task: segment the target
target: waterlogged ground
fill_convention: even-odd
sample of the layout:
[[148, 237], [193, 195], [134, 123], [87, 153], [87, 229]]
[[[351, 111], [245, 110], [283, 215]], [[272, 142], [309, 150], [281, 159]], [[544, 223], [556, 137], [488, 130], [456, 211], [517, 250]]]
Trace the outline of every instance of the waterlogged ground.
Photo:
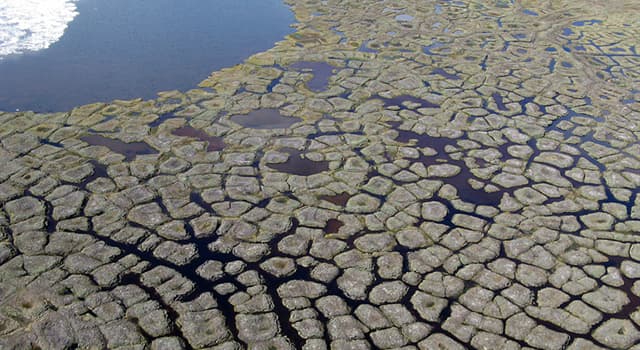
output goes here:
[[638, 349], [640, 317], [640, 59], [638, 52], [640, 6], [635, 1], [314, 1], [292, 0], [298, 30], [267, 52], [252, 56], [245, 64], [213, 73], [195, 91], [163, 93], [156, 101], [133, 100], [90, 105], [57, 114], [1, 113], [0, 212], [0, 349], [126, 349]]

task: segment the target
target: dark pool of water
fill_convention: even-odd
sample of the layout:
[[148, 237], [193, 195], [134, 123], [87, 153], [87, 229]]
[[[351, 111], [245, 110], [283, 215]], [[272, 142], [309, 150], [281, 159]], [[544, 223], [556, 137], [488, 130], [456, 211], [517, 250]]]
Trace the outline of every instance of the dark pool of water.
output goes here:
[[86, 189], [87, 185], [95, 180], [99, 178], [109, 178], [108, 173], [106, 165], [102, 164], [95, 160], [90, 160], [89, 162], [93, 167], [93, 173], [76, 185], [82, 189]]
[[339, 232], [339, 229], [345, 224], [341, 221], [336, 219], [329, 219], [325, 228], [324, 227], [324, 231], [326, 234], [337, 233]]
[[372, 97], [383, 101], [385, 107], [393, 106], [397, 106], [403, 109], [407, 108], [402, 104], [406, 102], [413, 103], [420, 105], [416, 108], [439, 108], [439, 105], [423, 99], [418, 98], [414, 96], [408, 95], [403, 95], [390, 98], [386, 98], [378, 95]]
[[[445, 44], [440, 42], [435, 42], [431, 44], [423, 47], [423, 52], [428, 55], [439, 55], [444, 54], [449, 52], [450, 51], [445, 48]], [[444, 48], [446, 49], [442, 50]]]
[[370, 45], [370, 40], [365, 40], [361, 45], [358, 50], [358, 51], [362, 52], [371, 53], [378, 53], [378, 47], [374, 47], [371, 43]]
[[154, 154], [159, 152], [144, 142], [133, 142], [129, 143], [95, 134], [91, 134], [79, 138], [83, 141], [93, 146], [103, 146], [108, 148], [113, 152], [121, 154], [125, 156], [125, 161], [131, 161], [135, 159], [136, 155]]
[[94, 102], [140, 97], [153, 99], [158, 91], [193, 88], [213, 71], [239, 63], [252, 54], [268, 49], [293, 30], [288, 26], [295, 21], [290, 9], [280, 0], [78, 0], [77, 5], [79, 14], [69, 25], [63, 37], [46, 50], [20, 55], [10, 56], [0, 60], [0, 111], [33, 110], [44, 112], [65, 111], [76, 106]]
[[351, 195], [345, 192], [342, 193], [334, 195], [326, 195], [320, 196], [320, 200], [324, 200], [339, 206], [345, 206], [348, 201], [351, 197]]
[[288, 153], [289, 157], [287, 161], [283, 163], [278, 163], [268, 164], [268, 167], [283, 172], [290, 174], [302, 176], [308, 176], [320, 173], [329, 170], [329, 161], [322, 161], [318, 162], [302, 157], [302, 152], [296, 149], [288, 148], [284, 148], [279, 151]]
[[432, 74], [439, 75], [445, 78], [445, 79], [454, 80], [459, 80], [461, 79], [458, 75], [450, 73], [445, 70], [441, 68], [436, 68], [431, 72]]
[[203, 131], [189, 126], [185, 126], [174, 130], [172, 132], [173, 135], [186, 137], [195, 138], [201, 141], [207, 142], [207, 151], [211, 152], [215, 151], [219, 151], [225, 148], [225, 144], [223, 138], [210, 135]]
[[255, 110], [245, 115], [236, 115], [231, 117], [232, 121], [248, 128], [261, 129], [268, 129], [287, 128], [296, 123], [302, 121], [299, 118], [283, 116], [277, 109], [258, 109], [260, 110]]
[[328, 86], [329, 80], [333, 73], [336, 68], [333, 66], [325, 62], [319, 62], [303, 61], [301, 62], [297, 62], [291, 65], [290, 64], [290, 68], [304, 72], [309, 72], [313, 74], [313, 77], [306, 84], [310, 91], [319, 92], [326, 90]]
[[[446, 145], [454, 145], [456, 141], [442, 137], [432, 137], [428, 135], [419, 134], [406, 130], [398, 130], [398, 135], [394, 141], [405, 143], [413, 143], [417, 147], [430, 147], [438, 153], [434, 156], [422, 156], [417, 160], [427, 166], [443, 163], [436, 160], [438, 159], [446, 159], [447, 163], [460, 167], [463, 170], [458, 174], [454, 176], [446, 178], [439, 178], [445, 183], [454, 186], [458, 191], [458, 195], [461, 200], [478, 205], [485, 205], [498, 206], [505, 191], [488, 193], [482, 189], [475, 189], [469, 184], [468, 179], [475, 178], [463, 161], [450, 158], [445, 151]], [[391, 126], [398, 127], [395, 123]]]
[[497, 92], [492, 93], [492, 97], [494, 100], [499, 110], [505, 111], [509, 109], [504, 104], [503, 98], [501, 94]]

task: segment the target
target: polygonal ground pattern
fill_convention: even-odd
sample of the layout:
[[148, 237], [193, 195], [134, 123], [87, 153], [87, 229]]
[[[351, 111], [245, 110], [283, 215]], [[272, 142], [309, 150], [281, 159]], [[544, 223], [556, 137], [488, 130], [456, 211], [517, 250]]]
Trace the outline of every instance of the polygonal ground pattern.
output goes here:
[[0, 312], [0, 349], [79, 349], [102, 348], [143, 349], [637, 349], [640, 338], [640, 198], [640, 120], [637, 4], [631, 1], [588, 2], [584, 1], [496, 2], [454, 1], [289, 1], [298, 19], [297, 31], [268, 51], [251, 57], [242, 65], [216, 72], [190, 92], [164, 92], [154, 101], [132, 100], [82, 106], [64, 114], [0, 113]]

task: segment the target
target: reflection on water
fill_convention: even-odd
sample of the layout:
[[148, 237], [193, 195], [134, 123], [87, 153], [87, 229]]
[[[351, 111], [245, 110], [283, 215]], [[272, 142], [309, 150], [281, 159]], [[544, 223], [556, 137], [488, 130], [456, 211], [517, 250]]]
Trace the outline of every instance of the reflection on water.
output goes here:
[[0, 60], [9, 55], [20, 54], [29, 51], [36, 51], [45, 49], [60, 39], [64, 33], [68, 25], [78, 13], [73, 0], [1, 0], [0, 5]]
[[287, 161], [283, 163], [279, 163], [267, 164], [271, 168], [285, 173], [303, 176], [308, 176], [320, 173], [321, 172], [329, 170], [329, 161], [314, 161], [307, 158], [303, 158], [303, 152], [296, 149], [288, 148], [284, 148], [279, 151], [285, 152], [290, 155]]
[[441, 68], [437, 68], [432, 71], [432, 74], [439, 75], [445, 78], [445, 79], [454, 80], [460, 80], [461, 78], [455, 74], [452, 74]]
[[65, 111], [77, 106], [100, 101], [107, 102], [114, 99], [155, 98], [158, 91], [192, 89], [213, 71], [238, 64], [251, 55], [267, 49], [292, 31], [289, 25], [294, 20], [291, 11], [281, 0], [134, 0], [0, 0], [0, 111], [31, 110], [42, 112]]
[[333, 71], [337, 68], [325, 62], [304, 62], [297, 62], [291, 65], [290, 64], [290, 68], [304, 72], [311, 72], [313, 76], [306, 84], [309, 89], [314, 92], [320, 92], [326, 90], [329, 82], [329, 78], [333, 75]]
[[175, 129], [172, 133], [173, 135], [194, 138], [208, 143], [207, 150], [208, 152], [218, 151], [223, 149], [225, 145], [222, 138], [218, 137], [212, 136], [201, 130], [199, 130], [189, 126], [185, 126]]
[[103, 146], [108, 148], [113, 152], [121, 154], [125, 156], [125, 161], [131, 161], [135, 159], [136, 155], [153, 154], [159, 153], [145, 142], [134, 142], [128, 143], [118, 140], [105, 137], [98, 135], [92, 134], [79, 138], [83, 141], [93, 146]]
[[326, 195], [320, 196], [320, 200], [324, 200], [339, 206], [345, 206], [348, 201], [351, 197], [351, 195], [345, 192], [338, 194], [330, 196], [331, 195]]
[[397, 106], [401, 109], [406, 109], [405, 103], [409, 103], [418, 105], [418, 108], [436, 108], [440, 107], [438, 104], [422, 99], [409, 95], [403, 95], [390, 98], [386, 98], [379, 95], [377, 95], [373, 98], [380, 99], [384, 102], [385, 107], [393, 106]]
[[276, 109], [258, 109], [260, 110], [255, 110], [245, 115], [238, 115], [230, 117], [232, 121], [248, 128], [261, 129], [268, 129], [287, 128], [301, 120], [298, 118], [284, 116]]

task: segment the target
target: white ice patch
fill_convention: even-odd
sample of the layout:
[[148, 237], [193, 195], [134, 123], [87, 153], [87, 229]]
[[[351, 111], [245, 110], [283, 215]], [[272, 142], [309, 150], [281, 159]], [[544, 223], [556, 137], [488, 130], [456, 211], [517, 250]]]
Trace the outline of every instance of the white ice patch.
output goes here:
[[5, 56], [46, 49], [61, 38], [68, 25], [78, 14], [74, 0], [0, 0], [0, 60]]

